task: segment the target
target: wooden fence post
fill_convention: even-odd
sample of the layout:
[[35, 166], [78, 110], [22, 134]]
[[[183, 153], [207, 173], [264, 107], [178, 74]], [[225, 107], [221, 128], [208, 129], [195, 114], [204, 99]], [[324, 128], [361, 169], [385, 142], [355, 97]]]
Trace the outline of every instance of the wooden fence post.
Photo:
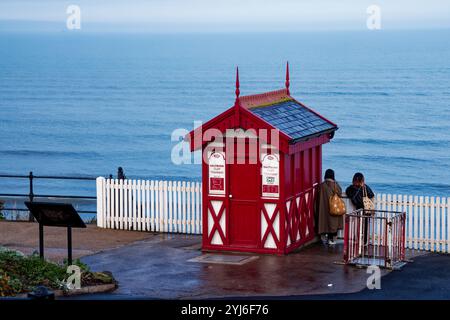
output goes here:
[[97, 177], [96, 180], [97, 205], [97, 226], [103, 228], [105, 227], [104, 221], [106, 220], [104, 218], [105, 214], [104, 200], [105, 192], [105, 178], [103, 177]]

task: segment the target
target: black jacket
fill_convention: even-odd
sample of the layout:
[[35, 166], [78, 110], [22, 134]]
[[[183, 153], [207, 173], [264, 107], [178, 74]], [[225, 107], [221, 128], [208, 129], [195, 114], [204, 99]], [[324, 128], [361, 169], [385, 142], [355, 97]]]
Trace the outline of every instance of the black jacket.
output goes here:
[[[346, 192], [347, 197], [348, 197], [356, 208], [357, 209], [362, 209], [364, 208], [363, 199], [363, 188], [357, 186], [351, 185], [347, 187]], [[367, 191], [367, 195], [371, 200], [374, 196], [374, 193], [368, 185], [364, 185]]]

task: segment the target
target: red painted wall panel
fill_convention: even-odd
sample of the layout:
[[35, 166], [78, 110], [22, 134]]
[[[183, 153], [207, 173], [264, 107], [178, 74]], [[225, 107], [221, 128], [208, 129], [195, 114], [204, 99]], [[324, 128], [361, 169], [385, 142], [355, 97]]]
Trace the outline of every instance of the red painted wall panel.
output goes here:
[[301, 153], [299, 152], [296, 153], [291, 156], [294, 158], [294, 165], [295, 163], [294, 170], [294, 192], [297, 193], [301, 192], [302, 184], [301, 180], [302, 180], [301, 160]]
[[286, 197], [287, 197], [291, 196], [293, 191], [292, 188], [292, 165], [290, 156], [287, 154], [283, 154], [284, 162], [284, 173], [285, 181], [284, 186], [281, 186], [281, 188], [284, 188], [284, 193]]
[[310, 161], [310, 149], [308, 149], [303, 151], [303, 169], [302, 167], [303, 175], [303, 188], [306, 189], [310, 187], [311, 186], [311, 182]]
[[[267, 200], [261, 199], [261, 165], [258, 159], [257, 169], [253, 170], [245, 165], [232, 164], [227, 171], [226, 197], [222, 198], [226, 204], [226, 213], [227, 225], [224, 245], [211, 245], [207, 240], [207, 222], [203, 226], [203, 249], [211, 250], [243, 251], [280, 254], [290, 252], [305, 242], [312, 239], [313, 234], [304, 239], [286, 246], [286, 231], [284, 227], [286, 216], [286, 200], [307, 190], [315, 183], [319, 183], [322, 178], [322, 148], [318, 139], [317, 144], [312, 146], [308, 142], [308, 148], [299, 148], [290, 155], [280, 152], [280, 200], [270, 200], [278, 203], [280, 210], [279, 214], [280, 228], [279, 233], [280, 241], [278, 249], [264, 248], [261, 243], [261, 227], [260, 222], [261, 208]], [[207, 192], [208, 166], [204, 162], [202, 166], [203, 180], [203, 204], [219, 197], [209, 196]], [[230, 191], [230, 183], [236, 184], [234, 193], [245, 195], [249, 193], [247, 198], [255, 198], [255, 200], [243, 199], [233, 204], [233, 200], [229, 197]], [[203, 221], [208, 222], [208, 216], [206, 204], [203, 208]], [[234, 176], [233, 181], [229, 180], [231, 171], [242, 171]], [[239, 189], [251, 184], [254, 188], [257, 184], [257, 192], [255, 188]], [[250, 214], [247, 216], [233, 216], [233, 207], [238, 215]], [[233, 170], [235, 165], [242, 168]], [[256, 229], [249, 226], [256, 224]], [[233, 151], [236, 158], [237, 150]], [[248, 158], [248, 145], [246, 151]], [[240, 234], [249, 231], [248, 234]]]
[[322, 146], [320, 145], [315, 147], [315, 183], [320, 183], [322, 180]]

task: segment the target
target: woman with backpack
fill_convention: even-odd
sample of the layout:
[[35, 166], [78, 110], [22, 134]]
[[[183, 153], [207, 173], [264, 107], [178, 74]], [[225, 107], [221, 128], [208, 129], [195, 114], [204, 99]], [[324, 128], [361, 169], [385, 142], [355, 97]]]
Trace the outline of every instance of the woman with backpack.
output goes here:
[[326, 241], [328, 245], [334, 245], [335, 241], [334, 239], [337, 235], [338, 230], [343, 229], [343, 220], [342, 215], [345, 214], [345, 205], [341, 197], [342, 190], [338, 183], [335, 180], [335, 172], [331, 169], [327, 169], [325, 173], [324, 180], [320, 185], [316, 200], [316, 215], [318, 230], [318, 234], [326, 237]]

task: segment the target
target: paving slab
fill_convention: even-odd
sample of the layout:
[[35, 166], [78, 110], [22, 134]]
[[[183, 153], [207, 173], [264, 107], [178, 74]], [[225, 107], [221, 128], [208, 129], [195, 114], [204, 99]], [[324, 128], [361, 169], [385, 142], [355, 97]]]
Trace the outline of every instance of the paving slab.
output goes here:
[[371, 289], [365, 288], [357, 292], [352, 293], [309, 295], [300, 295], [285, 297], [267, 296], [262, 298], [272, 300], [276, 299], [303, 300], [450, 300], [450, 269], [450, 255], [446, 254], [432, 253], [426, 253], [413, 258], [413, 261], [399, 271], [390, 272], [381, 278], [380, 289]]

